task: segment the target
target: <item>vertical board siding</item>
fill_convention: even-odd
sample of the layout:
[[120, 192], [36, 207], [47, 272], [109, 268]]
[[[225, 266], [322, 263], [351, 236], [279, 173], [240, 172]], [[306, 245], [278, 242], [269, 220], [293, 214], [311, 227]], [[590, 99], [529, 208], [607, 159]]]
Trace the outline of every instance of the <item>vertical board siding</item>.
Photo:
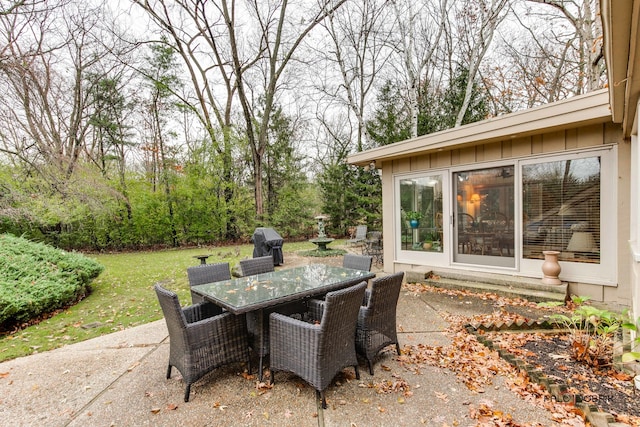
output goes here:
[[[587, 126], [506, 140], [444, 150], [410, 157], [408, 171], [416, 171], [493, 161], [518, 157], [524, 157], [539, 154], [565, 151], [591, 147], [609, 143], [617, 143], [621, 141], [621, 135], [620, 126], [610, 123]], [[407, 170], [399, 163], [395, 167], [396, 163], [403, 160], [395, 160], [393, 171], [398, 172]]]

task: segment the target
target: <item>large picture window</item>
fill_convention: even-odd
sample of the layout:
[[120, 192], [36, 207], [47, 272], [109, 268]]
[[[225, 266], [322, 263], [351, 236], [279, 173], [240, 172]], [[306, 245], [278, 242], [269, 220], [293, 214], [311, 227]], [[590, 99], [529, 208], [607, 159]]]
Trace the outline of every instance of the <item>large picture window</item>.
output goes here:
[[600, 263], [600, 223], [601, 156], [543, 162], [522, 166], [523, 259], [543, 259], [542, 251], [549, 250], [560, 251], [559, 260], [564, 261], [590, 263]]

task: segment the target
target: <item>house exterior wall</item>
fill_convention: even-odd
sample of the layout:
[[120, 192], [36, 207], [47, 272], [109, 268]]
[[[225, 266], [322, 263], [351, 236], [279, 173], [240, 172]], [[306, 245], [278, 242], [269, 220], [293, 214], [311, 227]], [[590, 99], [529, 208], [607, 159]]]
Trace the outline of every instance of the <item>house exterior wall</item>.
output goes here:
[[638, 124], [640, 121], [640, 114], [636, 108], [636, 116], [630, 140], [630, 173], [629, 198], [630, 204], [629, 209], [630, 213], [630, 217], [628, 249], [626, 255], [630, 268], [630, 282], [632, 303], [632, 307], [635, 318], [640, 317], [640, 195], [640, 141], [638, 137]]
[[[629, 267], [629, 247], [628, 239], [630, 223], [629, 204], [631, 157], [631, 144], [622, 138], [621, 126], [608, 122], [531, 135], [524, 137], [495, 141], [456, 148], [440, 149], [408, 157], [382, 162], [383, 200], [383, 231], [385, 236], [391, 236], [390, 242], [395, 242], [395, 221], [394, 184], [394, 177], [398, 174], [428, 171], [432, 169], [462, 166], [509, 159], [529, 158], [544, 154], [559, 153], [608, 145], [616, 145], [618, 149], [617, 217], [612, 220], [617, 221], [617, 250], [619, 254], [617, 268], [618, 286], [606, 286], [583, 283], [569, 283], [570, 292], [577, 295], [587, 295], [598, 301], [607, 301], [626, 306], [632, 305], [632, 275], [638, 280], [640, 270], [636, 264], [633, 272]], [[395, 244], [386, 244], [384, 251], [384, 266], [389, 272], [420, 269], [420, 265], [402, 263], [397, 261]]]

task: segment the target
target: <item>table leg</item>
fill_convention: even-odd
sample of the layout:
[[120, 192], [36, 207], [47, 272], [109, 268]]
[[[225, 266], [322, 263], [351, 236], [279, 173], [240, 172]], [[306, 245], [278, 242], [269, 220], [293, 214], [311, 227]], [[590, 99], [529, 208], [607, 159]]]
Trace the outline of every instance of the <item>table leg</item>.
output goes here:
[[264, 344], [265, 340], [265, 333], [264, 326], [265, 328], [264, 317], [264, 310], [260, 309], [256, 314], [256, 328], [258, 332], [258, 344], [257, 342], [259, 361], [258, 374], [260, 383], [263, 381], [263, 362], [265, 354]]

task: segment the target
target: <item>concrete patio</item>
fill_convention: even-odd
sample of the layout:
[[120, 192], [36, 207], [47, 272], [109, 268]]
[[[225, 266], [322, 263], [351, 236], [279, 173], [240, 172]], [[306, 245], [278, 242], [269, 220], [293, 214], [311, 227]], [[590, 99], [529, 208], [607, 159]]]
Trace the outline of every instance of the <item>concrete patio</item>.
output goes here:
[[[398, 362], [393, 348], [379, 357], [373, 378], [369, 374], [363, 361], [360, 366], [361, 379], [356, 381], [349, 367], [327, 390], [328, 408], [323, 411], [313, 389], [296, 376], [277, 372], [275, 385], [271, 388], [257, 386], [256, 377], [242, 374], [243, 366], [235, 365], [216, 370], [193, 386], [189, 403], [183, 401], [184, 384], [176, 370], [170, 380], [165, 379], [169, 342], [164, 319], [152, 323], [51, 351], [0, 363], [0, 417], [3, 425], [22, 426], [42, 425], [51, 426], [173, 426], [182, 424], [192, 426], [244, 425], [249, 426], [299, 426], [478, 425], [470, 416], [470, 408], [483, 403], [491, 404], [495, 410], [510, 414], [517, 423], [539, 423], [546, 426], [557, 425], [546, 410], [520, 398], [504, 386], [504, 378], [496, 377], [493, 385], [480, 394], [468, 390], [451, 371], [427, 366], [418, 374], [408, 371]], [[445, 312], [463, 314], [492, 311], [491, 302], [477, 300], [473, 302], [429, 294], [415, 295], [403, 289], [398, 306], [398, 326], [401, 345], [422, 343], [433, 346], [446, 345], [450, 339], [442, 333], [449, 327], [440, 314]], [[405, 397], [401, 392], [377, 393], [383, 381], [406, 381], [413, 394]]]

